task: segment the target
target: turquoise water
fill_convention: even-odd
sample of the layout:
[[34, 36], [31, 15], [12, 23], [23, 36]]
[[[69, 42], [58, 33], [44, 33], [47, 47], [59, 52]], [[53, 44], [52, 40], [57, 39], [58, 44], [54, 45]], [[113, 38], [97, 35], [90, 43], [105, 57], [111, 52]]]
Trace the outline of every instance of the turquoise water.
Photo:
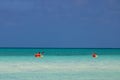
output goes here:
[[91, 55], [92, 52], [96, 52], [101, 55], [108, 55], [106, 54], [111, 55], [116, 55], [114, 54], [119, 55], [120, 55], [120, 49], [111, 49], [97, 48], [99, 49], [95, 48], [97, 49], [93, 48], [87, 48], [89, 49], [84, 48], [78, 49], [80, 48], [65, 48], [67, 49], [63, 48], [50, 48], [52, 49], [48, 48], [0, 48], [0, 56], [4, 55], [5, 56], [31, 56], [40, 51], [43, 52], [45, 52], [45, 55], [57, 55], [58, 56], [59, 55], [64, 56], [79, 55]]
[[[4, 48], [0, 49], [0, 80], [120, 80], [120, 49], [37, 49], [33, 48], [29, 49], [2, 49]], [[45, 53], [43, 58], [36, 58], [35, 59], [34, 54], [39, 51], [44, 51]], [[92, 58], [91, 54], [93, 53], [91, 52], [97, 52], [98, 54], [98, 58]]]

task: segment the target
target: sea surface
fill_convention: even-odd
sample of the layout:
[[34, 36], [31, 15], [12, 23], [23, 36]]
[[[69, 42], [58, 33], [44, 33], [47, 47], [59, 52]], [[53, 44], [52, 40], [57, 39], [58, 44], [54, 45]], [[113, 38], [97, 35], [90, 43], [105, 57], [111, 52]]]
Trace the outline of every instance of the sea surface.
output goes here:
[[[120, 49], [112, 49], [94, 48], [52, 48], [0, 48], [0, 80], [120, 80]], [[37, 58], [33, 56], [38, 52], [45, 52], [43, 58]], [[93, 52], [96, 52], [98, 56], [97, 58], [93, 58], [92, 55]]]

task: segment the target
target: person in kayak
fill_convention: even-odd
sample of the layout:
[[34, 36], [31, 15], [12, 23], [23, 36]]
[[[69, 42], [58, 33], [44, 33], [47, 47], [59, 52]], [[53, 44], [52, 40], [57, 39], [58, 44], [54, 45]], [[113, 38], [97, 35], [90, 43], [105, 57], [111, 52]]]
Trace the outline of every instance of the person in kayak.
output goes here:
[[35, 55], [36, 58], [40, 58], [43, 57], [44, 52], [41, 53], [39, 52], [36, 54]]
[[98, 57], [96, 53], [93, 53], [92, 56], [93, 58], [97, 58]]
[[36, 55], [35, 53], [35, 57], [38, 58], [42, 55], [40, 53], [39, 51]]

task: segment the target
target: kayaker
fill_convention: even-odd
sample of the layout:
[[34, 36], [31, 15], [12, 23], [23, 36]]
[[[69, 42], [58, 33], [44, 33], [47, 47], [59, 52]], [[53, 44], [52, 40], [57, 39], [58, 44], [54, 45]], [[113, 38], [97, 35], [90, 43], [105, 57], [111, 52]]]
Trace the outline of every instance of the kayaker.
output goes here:
[[38, 57], [36, 58], [41, 57], [41, 53], [39, 51], [36, 55], [35, 53], [35, 57]]
[[97, 58], [97, 54], [95, 53], [93, 53], [92, 56], [93, 58]]
[[45, 52], [40, 53], [39, 51], [36, 55], [35, 53], [35, 57], [38, 58], [42, 58], [44, 53]]

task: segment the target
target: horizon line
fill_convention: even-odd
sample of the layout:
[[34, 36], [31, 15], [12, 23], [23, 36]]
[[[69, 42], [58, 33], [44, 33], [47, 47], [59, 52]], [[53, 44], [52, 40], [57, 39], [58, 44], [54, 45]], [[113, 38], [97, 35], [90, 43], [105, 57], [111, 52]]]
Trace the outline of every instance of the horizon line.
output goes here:
[[5, 48], [10, 48], [23, 49], [33, 49], [31, 48], [40, 49], [120, 49], [120, 48], [105, 47], [105, 48], [98, 47], [94, 48], [96, 47], [89, 47], [91, 48], [87, 47], [0, 47], [0, 49]]

